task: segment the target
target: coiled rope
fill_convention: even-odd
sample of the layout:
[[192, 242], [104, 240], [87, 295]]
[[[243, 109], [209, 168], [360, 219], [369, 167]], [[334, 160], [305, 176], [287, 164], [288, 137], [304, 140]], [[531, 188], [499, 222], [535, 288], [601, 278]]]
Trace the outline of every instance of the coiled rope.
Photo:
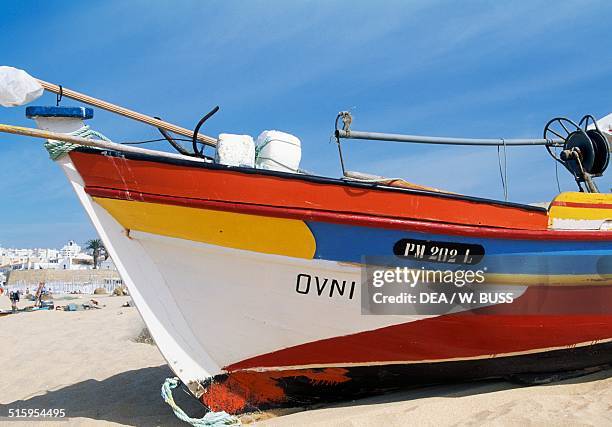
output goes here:
[[[49, 155], [52, 160], [56, 160], [62, 156], [79, 147], [79, 145], [61, 141], [47, 140], [44, 145], [49, 154]], [[88, 125], [84, 125], [82, 128], [68, 134], [88, 139], [97, 139], [110, 142], [110, 139], [101, 133], [91, 129]]]
[[211, 411], [205, 414], [205, 416], [201, 418], [191, 418], [177, 405], [173, 398], [172, 390], [176, 388], [180, 384], [180, 380], [176, 377], [172, 378], [167, 378], [161, 388], [161, 395], [164, 400], [172, 409], [177, 418], [194, 426], [199, 427], [211, 427], [234, 426], [242, 425], [239, 419], [223, 411], [219, 412], [215, 412]]

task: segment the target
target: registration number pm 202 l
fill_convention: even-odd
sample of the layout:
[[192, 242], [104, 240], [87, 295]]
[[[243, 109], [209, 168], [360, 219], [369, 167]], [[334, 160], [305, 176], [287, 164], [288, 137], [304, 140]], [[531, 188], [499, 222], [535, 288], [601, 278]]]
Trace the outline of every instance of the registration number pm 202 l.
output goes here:
[[451, 242], [444, 242], [427, 240], [411, 239], [401, 239], [395, 243], [393, 250], [394, 254], [399, 257], [412, 260], [419, 261], [442, 263], [471, 265], [479, 263], [484, 256], [485, 252], [483, 245]]

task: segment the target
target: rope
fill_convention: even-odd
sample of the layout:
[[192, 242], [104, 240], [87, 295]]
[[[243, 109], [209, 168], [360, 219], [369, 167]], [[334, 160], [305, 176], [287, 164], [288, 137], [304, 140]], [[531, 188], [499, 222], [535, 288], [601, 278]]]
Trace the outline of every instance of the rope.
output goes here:
[[506, 142], [504, 138], [501, 139], [503, 146], [503, 156], [504, 160], [503, 165], [503, 171], [502, 169], [502, 165], [500, 153], [500, 147], [498, 144], [497, 149], [498, 161], [501, 180], [503, 190], [504, 194], [504, 200], [506, 201], [508, 200], [507, 175], [507, 163], [506, 146]]
[[[48, 152], [51, 159], [56, 160], [62, 156], [79, 147], [79, 145], [61, 141], [47, 140], [44, 145]], [[70, 135], [90, 139], [96, 139], [111, 142], [108, 138], [102, 134], [92, 129], [87, 125], [85, 125], [77, 130], [70, 133]]]
[[[72, 132], [71, 135], [80, 137], [88, 139], [98, 139], [110, 142], [111, 140], [109, 139], [104, 135], [96, 131], [91, 129], [88, 125], [84, 125], [84, 126], [76, 131]], [[97, 138], [91, 138], [93, 137], [91, 136], [95, 137]]]
[[172, 378], [167, 378], [161, 388], [161, 395], [163, 399], [172, 409], [177, 418], [196, 427], [210, 427], [233, 426], [237, 426], [241, 425], [240, 420], [235, 417], [230, 415], [224, 411], [218, 412], [210, 411], [206, 413], [204, 417], [200, 418], [191, 418], [177, 405], [173, 398], [172, 389], [175, 389], [179, 385], [180, 381], [177, 377]]
[[[561, 191], [559, 179], [558, 166], [559, 162], [557, 161], [555, 161], [555, 171], [556, 181], [558, 192], [559, 193], [561, 193]], [[557, 149], [556, 147], [554, 148], [555, 154], [556, 156], [557, 154]]]
[[397, 181], [406, 181], [402, 178], [387, 178], [383, 177], [377, 178], [362, 178], [352, 177], [345, 175], [340, 179], [348, 181], [353, 181], [366, 183], [381, 184], [389, 184], [390, 182]]

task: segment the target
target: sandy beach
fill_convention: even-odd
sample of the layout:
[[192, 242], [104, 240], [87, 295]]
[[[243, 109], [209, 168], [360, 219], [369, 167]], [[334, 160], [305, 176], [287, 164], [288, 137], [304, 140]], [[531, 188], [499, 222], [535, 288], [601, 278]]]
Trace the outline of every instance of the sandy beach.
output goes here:
[[[9, 408], [64, 409], [71, 425], [107, 425], [160, 426], [183, 425], [161, 399], [159, 391], [164, 379], [173, 375], [155, 346], [134, 341], [144, 326], [135, 307], [121, 307], [130, 297], [96, 297], [104, 309], [72, 312], [48, 311], [22, 313], [0, 317], [0, 354], [2, 378], [0, 382], [0, 424], [7, 423]], [[435, 425], [612, 425], [612, 369], [579, 378], [544, 386], [521, 387], [502, 381], [491, 381], [428, 387], [316, 408], [305, 411], [257, 414], [245, 417], [243, 421], [265, 426], [296, 426], [305, 425], [328, 426]], [[191, 416], [201, 416], [203, 411], [198, 402], [179, 390], [174, 394], [177, 401]], [[90, 297], [82, 296], [76, 300], [55, 300], [58, 305], [86, 302]], [[10, 303], [6, 296], [0, 296], [0, 310], [10, 309]], [[55, 423], [46, 422], [25, 423], [50, 425]], [[22, 301], [20, 307], [31, 303]]]

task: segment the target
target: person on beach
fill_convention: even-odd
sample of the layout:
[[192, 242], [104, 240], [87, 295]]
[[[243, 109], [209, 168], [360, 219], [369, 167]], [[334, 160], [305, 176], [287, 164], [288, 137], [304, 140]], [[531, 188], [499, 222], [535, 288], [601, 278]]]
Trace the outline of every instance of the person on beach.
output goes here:
[[37, 307], [41, 307], [42, 305], [42, 298], [44, 291], [45, 282], [39, 282], [38, 288], [35, 297], [35, 306]]
[[19, 290], [14, 291], [10, 292], [9, 297], [11, 301], [12, 313], [14, 314], [17, 310], [17, 303], [18, 303], [20, 299], [20, 295]]

